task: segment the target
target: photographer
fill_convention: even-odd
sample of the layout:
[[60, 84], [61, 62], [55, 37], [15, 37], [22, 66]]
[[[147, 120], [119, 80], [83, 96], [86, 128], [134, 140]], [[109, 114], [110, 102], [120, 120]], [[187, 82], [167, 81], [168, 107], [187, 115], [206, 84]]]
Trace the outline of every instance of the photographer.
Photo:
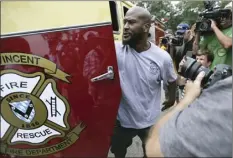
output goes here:
[[[193, 48], [194, 34], [194, 27], [192, 26], [191, 30], [190, 27], [188, 24], [184, 23], [180, 23], [177, 27], [176, 36], [177, 36], [182, 40], [182, 44], [177, 46], [172, 44], [171, 45], [170, 50], [170, 54], [174, 62], [174, 63], [176, 70], [178, 70], [180, 61], [184, 58], [183, 57], [187, 55], [192, 57], [195, 58], [192, 53], [190, 55], [190, 51], [191, 53]], [[182, 92], [184, 87], [183, 85], [178, 85], [177, 88], [176, 101], [179, 102], [179, 96], [182, 94], [179, 92]], [[178, 75], [178, 79], [177, 81], [181, 80], [182, 77]]]
[[[179, 66], [179, 64], [180, 62], [185, 55], [187, 55], [188, 52], [192, 51], [193, 44], [195, 37], [194, 39], [194, 34], [192, 30], [191, 30], [189, 25], [185, 23], [182, 23], [177, 26], [178, 31], [177, 29], [176, 33], [180, 36], [183, 36], [183, 42], [181, 46], [174, 46], [173, 52], [170, 54], [173, 54], [174, 59], [176, 66], [177, 70]], [[192, 54], [188, 54], [188, 55], [193, 57], [193, 55]]]
[[168, 51], [167, 48], [168, 48], [168, 44], [166, 40], [165, 39], [161, 39], [160, 48], [166, 51]]
[[195, 81], [188, 81], [185, 87], [186, 92], [184, 98], [175, 106], [166, 111], [159, 119], [150, 132], [146, 145], [146, 152], [148, 157], [232, 157], [232, 87], [232, 76], [226, 78], [217, 82], [209, 88], [203, 90], [201, 96], [201, 83], [205, 74], [202, 72], [196, 77]]
[[174, 35], [173, 34], [173, 33], [171, 29], [167, 29], [165, 32], [165, 33], [164, 37], [160, 37], [160, 41], [159, 46], [160, 48], [166, 51], [170, 54], [170, 42], [169, 41], [171, 37], [172, 39]]
[[212, 64], [211, 65], [211, 69], [212, 69], [218, 64], [225, 64], [232, 65], [232, 54], [231, 50], [232, 44], [232, 2], [225, 7], [225, 9], [230, 9], [230, 13], [221, 17], [220, 16], [220, 20], [218, 20], [218, 24], [214, 19], [209, 19], [211, 23], [210, 26], [212, 32], [202, 32], [197, 29], [196, 38], [195, 36], [194, 46], [196, 50], [201, 49], [207, 49], [212, 53], [214, 54], [214, 60]]
[[[200, 64], [206, 68], [209, 68], [212, 63], [214, 59], [214, 55], [207, 50], [199, 50], [196, 55], [196, 61], [200, 63], [202, 63]], [[184, 91], [185, 93], [184, 86], [186, 83], [187, 79], [182, 76], [178, 75], [177, 84], [178, 86], [182, 87], [179, 92], [180, 96], [179, 97], [178, 95], [179, 99], [184, 97]], [[180, 68], [185, 61], [185, 58], [180, 62]], [[179, 73], [182, 70], [178, 70]]]

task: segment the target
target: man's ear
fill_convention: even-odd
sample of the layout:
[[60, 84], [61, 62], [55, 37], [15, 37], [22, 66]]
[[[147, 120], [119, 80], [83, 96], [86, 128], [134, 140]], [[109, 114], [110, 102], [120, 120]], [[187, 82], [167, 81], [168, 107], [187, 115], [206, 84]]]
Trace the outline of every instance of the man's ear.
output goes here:
[[208, 62], [207, 63], [208, 67], [210, 67], [211, 63], [210, 61]]
[[151, 24], [150, 23], [146, 23], [144, 26], [144, 32], [149, 32], [149, 30], [151, 26]]

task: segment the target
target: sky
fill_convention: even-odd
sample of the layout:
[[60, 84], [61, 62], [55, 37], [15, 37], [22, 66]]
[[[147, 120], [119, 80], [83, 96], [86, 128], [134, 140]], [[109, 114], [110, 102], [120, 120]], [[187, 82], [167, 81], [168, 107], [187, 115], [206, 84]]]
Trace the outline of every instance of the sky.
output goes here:
[[180, 2], [178, 1], [171, 1], [172, 4], [175, 5]]
[[171, 3], [175, 4], [179, 3], [179, 1], [171, 1]]
[[171, 3], [174, 7], [176, 9], [175, 5], [181, 1], [171, 1]]

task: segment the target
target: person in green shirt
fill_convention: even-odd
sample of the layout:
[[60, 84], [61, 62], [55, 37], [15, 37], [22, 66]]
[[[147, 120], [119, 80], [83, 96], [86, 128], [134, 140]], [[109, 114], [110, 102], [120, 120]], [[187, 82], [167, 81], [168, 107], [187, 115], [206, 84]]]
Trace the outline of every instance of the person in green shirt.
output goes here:
[[[209, 34], [204, 34], [204, 35], [200, 37], [200, 33], [197, 33], [195, 39], [194, 43], [194, 47], [198, 48], [195, 50], [202, 49], [207, 49], [212, 53], [214, 54], [214, 60], [210, 66], [210, 70], [211, 68], [213, 70], [216, 65], [219, 64], [225, 64], [233, 66], [232, 65], [232, 13], [231, 11], [231, 15], [227, 17], [223, 17], [220, 22], [221, 29], [218, 28], [216, 23], [215, 21], [211, 19], [211, 28], [213, 31], [213, 33]], [[227, 7], [227, 9], [231, 9], [232, 11], [232, 7]], [[196, 47], [198, 47], [197, 45], [199, 44], [199, 48]]]
[[[195, 37], [194, 46], [195, 50], [202, 49], [207, 49], [212, 53], [214, 54], [214, 60], [209, 68], [213, 70], [216, 65], [219, 64], [225, 64], [233, 66], [232, 65], [232, 11], [230, 16], [226, 17], [222, 17], [220, 23], [221, 29], [218, 28], [216, 23], [215, 21], [211, 19], [211, 27], [213, 31], [213, 33], [209, 34], [204, 34], [204, 35], [200, 37], [200, 35], [198, 32]], [[232, 6], [230, 9], [232, 10]], [[198, 45], [199, 43], [199, 47]]]

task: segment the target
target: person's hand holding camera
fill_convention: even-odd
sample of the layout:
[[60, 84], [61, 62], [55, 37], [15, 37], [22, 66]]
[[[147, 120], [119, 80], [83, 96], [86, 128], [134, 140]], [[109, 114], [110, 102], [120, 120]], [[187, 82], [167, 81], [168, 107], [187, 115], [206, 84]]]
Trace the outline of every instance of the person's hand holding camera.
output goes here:
[[210, 18], [211, 24], [211, 28], [214, 30], [215, 27], [217, 27], [216, 21], [215, 21], [211, 19]]
[[[201, 91], [201, 82], [204, 76], [205, 76], [205, 72], [200, 72], [202, 73], [199, 73], [195, 80], [195, 81], [188, 80], [186, 79], [185, 89], [185, 93], [184, 98], [188, 100], [191, 103], [193, 101], [200, 95]], [[184, 57], [179, 64], [179, 68], [178, 72], [181, 72], [181, 69], [184, 64], [185, 63], [187, 59], [185, 55]]]
[[[177, 81], [177, 85], [180, 86], [182, 86], [186, 84], [187, 79], [180, 75], [178, 75]], [[181, 73], [181, 68], [186, 60], [184, 56], [183, 58], [179, 64], [178, 74], [180, 71]]]
[[186, 57], [185, 55], [179, 64], [178, 73], [181, 72], [181, 69], [184, 64], [186, 61]]
[[188, 79], [186, 84], [185, 87], [185, 91], [184, 98], [187, 98], [190, 102], [190, 103], [194, 101], [201, 93], [201, 82], [205, 75], [205, 72], [203, 71], [201, 72], [200, 72], [194, 81], [189, 80]]

